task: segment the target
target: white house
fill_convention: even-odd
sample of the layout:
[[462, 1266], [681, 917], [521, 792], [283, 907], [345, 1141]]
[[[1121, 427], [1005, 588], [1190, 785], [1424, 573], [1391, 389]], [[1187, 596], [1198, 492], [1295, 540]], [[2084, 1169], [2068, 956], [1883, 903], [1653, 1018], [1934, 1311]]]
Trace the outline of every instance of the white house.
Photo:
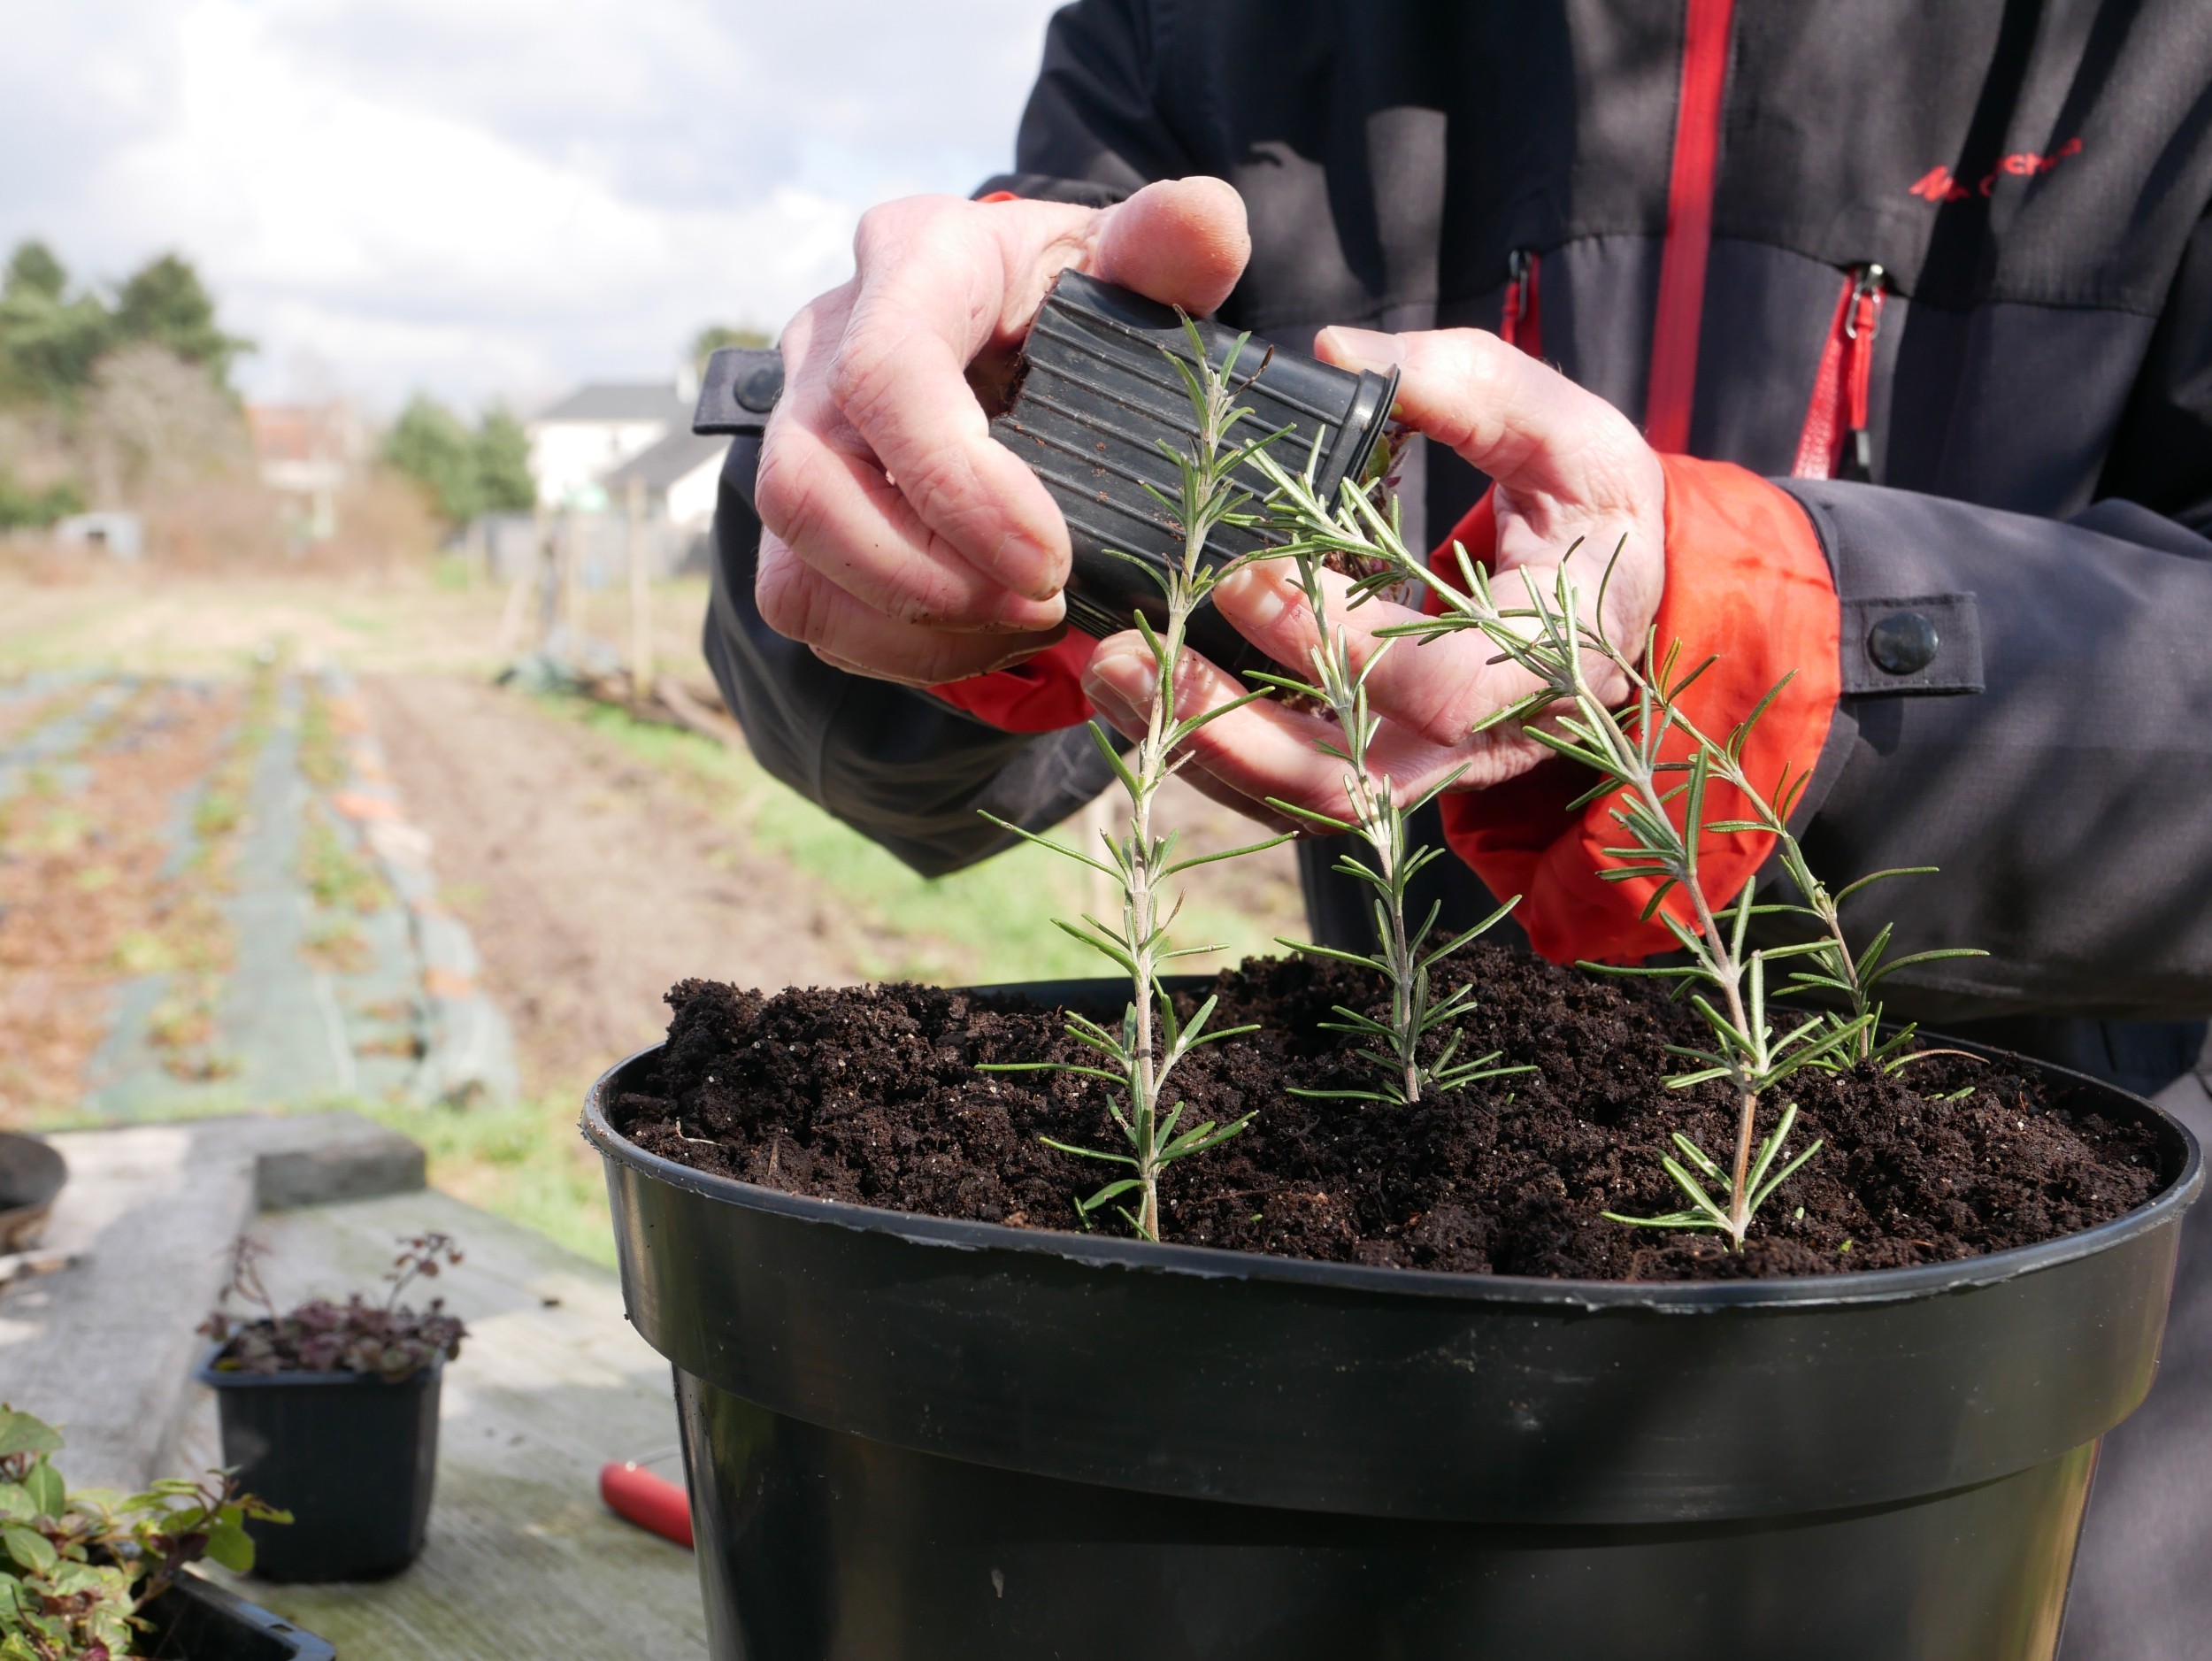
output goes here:
[[248, 404], [246, 413], [250, 435], [263, 482], [288, 502], [294, 532], [310, 542], [326, 541], [337, 532], [336, 497], [369, 452], [369, 434], [357, 411], [341, 400], [321, 404]]
[[601, 478], [611, 512], [623, 512], [631, 480], [635, 479], [642, 488], [647, 515], [667, 523], [674, 530], [688, 534], [705, 531], [712, 519], [721, 465], [730, 441], [726, 435], [695, 434], [687, 430], [674, 431]]
[[608, 474], [672, 434], [688, 434], [691, 407], [673, 383], [594, 383], [577, 389], [525, 424], [530, 442], [530, 468], [540, 504], [551, 508], [573, 507], [593, 511], [605, 505], [602, 489]]

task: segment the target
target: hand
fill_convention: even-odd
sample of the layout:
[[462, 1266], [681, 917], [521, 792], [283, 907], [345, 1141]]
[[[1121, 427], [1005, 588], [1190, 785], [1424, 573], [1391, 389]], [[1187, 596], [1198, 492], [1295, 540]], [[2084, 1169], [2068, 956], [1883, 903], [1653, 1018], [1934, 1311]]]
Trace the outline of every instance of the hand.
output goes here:
[[[1549, 589], [1563, 560], [1575, 578], [1587, 621], [1617, 546], [1622, 550], [1605, 595], [1605, 636], [1634, 661], [1664, 588], [1663, 473], [1633, 424], [1604, 401], [1486, 332], [1458, 330], [1396, 335], [1334, 327], [1322, 331], [1316, 350], [1327, 360], [1352, 369], [1400, 365], [1399, 416], [1494, 478], [1498, 536], [1493, 588], [1502, 608], [1522, 602], [1522, 572]], [[1368, 681], [1371, 705], [1382, 720], [1371, 760], [1404, 801], [1463, 767], [1452, 789], [1482, 788], [1523, 773], [1550, 753], [1515, 727], [1471, 732], [1479, 721], [1535, 688], [1524, 670], [1492, 662], [1497, 652], [1479, 634], [1464, 633], [1426, 642], [1397, 640]], [[1319, 750], [1336, 732], [1333, 722], [1264, 701], [1213, 721], [1192, 739], [1193, 765], [1211, 778], [1211, 794], [1256, 810], [1269, 797], [1345, 818], [1344, 764]], [[1280, 663], [1303, 672], [1317, 634], [1293, 568], [1279, 562], [1246, 568], [1216, 589], [1218, 606], [1240, 632]], [[1102, 642], [1086, 673], [1085, 688], [1102, 715], [1126, 733], [1141, 732], [1156, 676], [1148, 649], [1133, 632]], [[1330, 621], [1345, 626], [1356, 665], [1380, 646], [1375, 631], [1417, 619], [1417, 612], [1378, 599], [1349, 610], [1346, 579], [1330, 577]], [[1178, 673], [1179, 713], [1197, 713], [1248, 691], [1205, 661], [1187, 655]], [[1626, 691], [1617, 669], [1601, 675], [1592, 659], [1594, 684], [1609, 697]]]
[[1114, 208], [918, 197], [876, 207], [863, 217], [856, 242], [856, 275], [803, 309], [782, 335], [787, 388], [764, 433], [756, 502], [764, 524], [756, 596], [763, 619], [836, 666], [877, 677], [926, 686], [979, 673], [1029, 656], [1061, 636], [1070, 548], [1064, 520], [1046, 490], [1019, 459], [991, 438], [979, 390], [1000, 383], [1056, 275], [1071, 265], [1194, 313], [1212, 311], [1229, 294], [1250, 252], [1241, 198], [1221, 180], [1197, 178], [1151, 184]]

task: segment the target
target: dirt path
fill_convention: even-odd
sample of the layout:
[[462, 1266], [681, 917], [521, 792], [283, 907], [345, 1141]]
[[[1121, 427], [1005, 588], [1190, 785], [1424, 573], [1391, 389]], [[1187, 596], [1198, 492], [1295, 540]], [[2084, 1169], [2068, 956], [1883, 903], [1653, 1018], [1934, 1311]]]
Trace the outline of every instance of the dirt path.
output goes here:
[[526, 1090], [558, 1091], [665, 1030], [664, 990], [680, 977], [701, 974], [750, 985], [847, 983], [857, 979], [835, 936], [834, 911], [811, 883], [779, 860], [741, 847], [672, 782], [515, 695], [469, 681], [441, 677], [365, 676], [361, 689], [409, 812], [435, 842], [434, 863], [450, 902], [472, 930], [485, 966], [485, 986], [512, 1021]]

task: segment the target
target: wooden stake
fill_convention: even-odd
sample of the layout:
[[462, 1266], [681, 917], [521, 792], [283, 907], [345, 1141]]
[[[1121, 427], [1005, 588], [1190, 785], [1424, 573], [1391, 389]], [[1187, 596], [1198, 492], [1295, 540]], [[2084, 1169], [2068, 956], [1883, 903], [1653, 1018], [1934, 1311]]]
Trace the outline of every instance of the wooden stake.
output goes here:
[[655, 685], [650, 610], [651, 596], [647, 567], [645, 502], [643, 481], [634, 474], [628, 481], [626, 498], [626, 555], [630, 618], [630, 661], [631, 688], [633, 699], [642, 703], [652, 696]]

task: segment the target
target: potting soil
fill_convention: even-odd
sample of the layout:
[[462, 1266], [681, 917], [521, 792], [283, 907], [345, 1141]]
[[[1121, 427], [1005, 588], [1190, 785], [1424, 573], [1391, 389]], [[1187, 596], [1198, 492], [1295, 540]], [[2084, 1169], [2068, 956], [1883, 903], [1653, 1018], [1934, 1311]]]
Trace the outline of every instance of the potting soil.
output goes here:
[[[1801, 1071], [1762, 1107], [1762, 1136], [1789, 1102], [1800, 1109], [1785, 1158], [1819, 1139], [1824, 1145], [1765, 1207], [1740, 1254], [1715, 1234], [1632, 1227], [1602, 1217], [1678, 1212], [1685, 1198], [1660, 1165], [1680, 1130], [1724, 1167], [1733, 1152], [1734, 1099], [1720, 1082], [1674, 1090], [1663, 1080], [1685, 1065], [1664, 1045], [1709, 1043], [1695, 1015], [1650, 982], [1609, 980], [1480, 942], [1438, 967], [1440, 989], [1471, 980], [1477, 1004], [1461, 1027], [1461, 1053], [1534, 1068], [1406, 1105], [1294, 1096], [1293, 1089], [1372, 1088], [1347, 1038], [1320, 1027], [1339, 1003], [1384, 1014], [1381, 984], [1366, 972], [1326, 961], [1255, 959], [1218, 977], [1216, 1027], [1256, 1023], [1260, 1031], [1196, 1050], [1176, 1067], [1166, 1100], [1187, 1103], [1183, 1124], [1256, 1114], [1234, 1141], [1171, 1166], [1161, 1186], [1164, 1241], [1393, 1267], [1590, 1279], [1663, 1280], [1832, 1273], [1958, 1259], [2074, 1233], [2126, 1212], [2162, 1186], [2149, 1133], [2075, 1109], [2033, 1072], [1932, 1048], [1900, 1070]], [[613, 1127], [651, 1152], [703, 1170], [801, 1195], [1044, 1230], [1082, 1227], [1074, 1203], [1125, 1171], [1046, 1147], [1043, 1137], [1104, 1151], [1125, 1151], [1103, 1081], [1056, 1073], [985, 1073], [977, 1064], [1099, 1059], [1065, 1034], [1062, 1014], [1021, 999], [906, 985], [764, 994], [689, 980], [668, 994], [674, 1014], [655, 1092], [625, 1094], [610, 1105]], [[1127, 1233], [1109, 1207], [1093, 1226]]]

